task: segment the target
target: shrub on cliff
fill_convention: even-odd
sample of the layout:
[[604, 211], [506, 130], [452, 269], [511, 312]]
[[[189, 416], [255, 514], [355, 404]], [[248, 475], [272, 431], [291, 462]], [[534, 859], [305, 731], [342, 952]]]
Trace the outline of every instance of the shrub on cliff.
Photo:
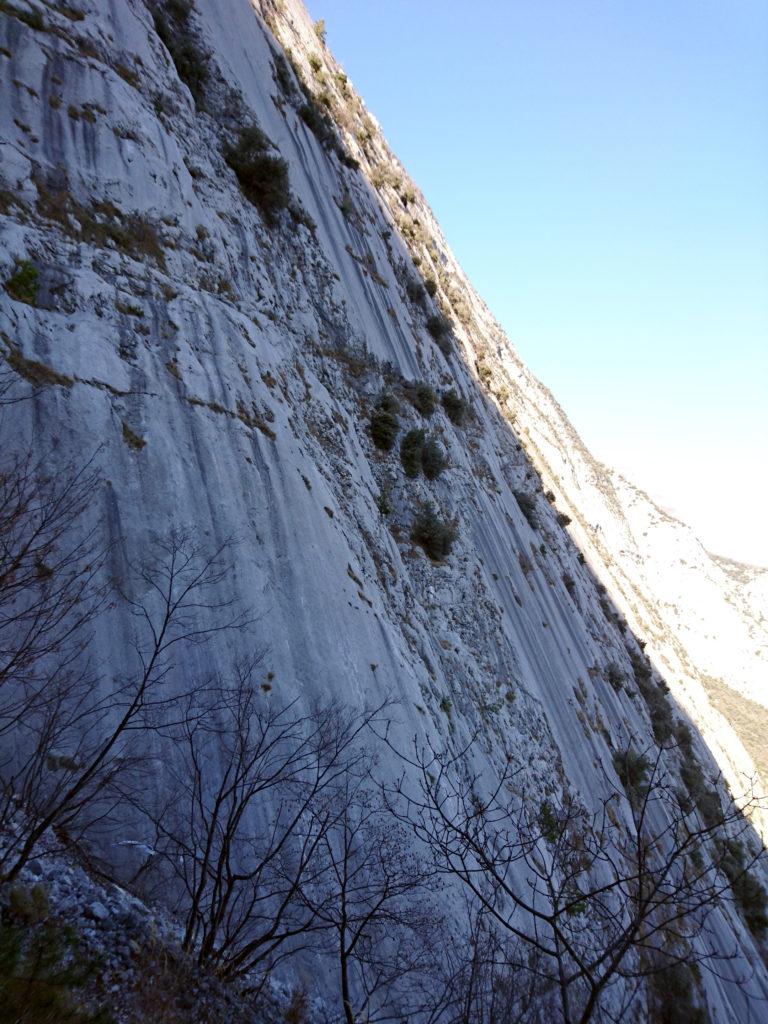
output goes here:
[[637, 752], [630, 747], [613, 755], [613, 764], [620, 781], [628, 796], [631, 801], [642, 798], [648, 790], [647, 781], [651, 768], [649, 760], [642, 754]]
[[393, 448], [399, 428], [399, 421], [398, 416], [399, 406], [395, 398], [390, 394], [386, 393], [381, 396], [371, 417], [369, 427], [372, 440], [375, 446], [381, 450], [389, 452]]
[[617, 693], [622, 690], [626, 682], [625, 675], [617, 663], [613, 662], [607, 666], [605, 671], [606, 679], [611, 686]]
[[421, 454], [421, 464], [425, 477], [429, 480], [436, 480], [447, 466], [447, 460], [444, 451], [434, 438], [428, 438], [424, 443]]
[[418, 382], [406, 388], [406, 394], [410, 402], [422, 416], [429, 417], [433, 415], [436, 407], [436, 397], [434, 389], [430, 386], [422, 382]]
[[467, 403], [460, 397], [456, 391], [452, 388], [442, 394], [441, 401], [446, 414], [454, 425], [460, 427], [464, 425], [467, 415]]
[[411, 429], [404, 437], [400, 446], [400, 459], [406, 476], [412, 479], [418, 477], [422, 467], [422, 455], [425, 439], [424, 431], [419, 429]]
[[521, 511], [528, 522], [532, 529], [536, 530], [538, 527], [538, 519], [536, 513], [536, 500], [533, 494], [522, 491], [514, 491], [514, 496]]
[[180, 79], [187, 85], [197, 106], [201, 105], [205, 86], [209, 79], [208, 60], [208, 53], [201, 48], [192, 34], [189, 22], [189, 16], [193, 8], [192, 0], [168, 0], [163, 9], [154, 11], [155, 30], [168, 51], [175, 66]]
[[412, 524], [411, 539], [422, 547], [426, 554], [434, 561], [442, 561], [449, 555], [456, 537], [456, 530], [450, 523], [446, 522], [439, 517], [434, 506], [430, 504], [425, 507], [417, 516]]
[[227, 163], [234, 170], [244, 194], [265, 216], [268, 221], [274, 222], [277, 212], [287, 206], [290, 199], [287, 164], [284, 159], [268, 152], [269, 141], [261, 130], [254, 124], [242, 129], [236, 144], [225, 148], [224, 155]]
[[38, 270], [30, 260], [23, 260], [17, 264], [14, 274], [9, 278], [5, 285], [5, 289], [12, 299], [34, 306], [37, 297], [38, 279]]

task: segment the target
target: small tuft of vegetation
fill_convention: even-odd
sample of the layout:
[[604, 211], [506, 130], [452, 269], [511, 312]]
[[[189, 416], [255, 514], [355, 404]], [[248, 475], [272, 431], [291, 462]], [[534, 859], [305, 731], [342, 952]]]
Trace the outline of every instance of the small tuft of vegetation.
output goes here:
[[29, 27], [37, 31], [45, 31], [47, 27], [41, 12], [36, 9], [28, 9], [19, 8], [6, 0], [0, 0], [0, 13], [13, 17], [25, 24]]
[[141, 261], [145, 257], [153, 258], [161, 268], [165, 268], [165, 257], [162, 242], [155, 224], [139, 212], [124, 213], [108, 200], [93, 200], [89, 207], [82, 205], [69, 190], [66, 180], [55, 177], [44, 179], [41, 175], [33, 174], [33, 179], [38, 191], [36, 206], [38, 214], [44, 219], [56, 222], [65, 234], [80, 241], [102, 246], [110, 242], [134, 259]]
[[481, 355], [476, 362], [476, 367], [479, 380], [485, 387], [489, 387], [493, 376], [493, 372], [491, 367], [488, 363], [485, 356]]
[[274, 223], [278, 212], [288, 206], [290, 199], [287, 162], [282, 158], [269, 153], [270, 142], [257, 125], [250, 125], [241, 130], [237, 143], [226, 148], [224, 154], [226, 160], [237, 176], [244, 194], [263, 214], [270, 223]]
[[9, 366], [21, 377], [37, 388], [41, 388], [53, 385], [69, 388], [74, 384], [73, 378], [60, 374], [52, 368], [38, 361], [26, 359], [18, 349], [5, 339], [7, 348], [5, 358]]
[[695, 967], [683, 962], [674, 962], [662, 969], [655, 969], [648, 977], [649, 1006], [650, 1014], [648, 1019], [661, 1024], [708, 1024], [710, 1018], [705, 1010], [695, 1005]]
[[390, 413], [397, 414], [400, 412], [400, 406], [396, 397], [391, 392], [383, 392], [380, 396], [377, 402], [377, 408]]
[[425, 507], [417, 516], [412, 524], [411, 539], [420, 546], [432, 561], [442, 561], [450, 554], [457, 535], [454, 526], [440, 518], [434, 506], [430, 504]]
[[668, 689], [665, 684], [656, 683], [653, 679], [653, 671], [647, 656], [634, 650], [629, 650], [629, 655], [635, 681], [648, 710], [655, 739], [660, 744], [667, 744], [675, 735], [676, 724], [668, 696]]
[[626, 682], [625, 675], [617, 663], [613, 662], [605, 668], [605, 675], [608, 682], [615, 692], [619, 693], [623, 689]]
[[450, 389], [442, 394], [441, 398], [442, 404], [447, 416], [455, 426], [462, 427], [465, 423], [468, 411], [467, 404], [458, 394], [454, 389]]
[[30, 260], [22, 260], [16, 264], [15, 272], [8, 280], [5, 285], [5, 289], [12, 299], [30, 305], [35, 305], [37, 296], [39, 273], [35, 265]]
[[689, 726], [684, 722], [678, 722], [675, 726], [675, 740], [682, 751], [685, 757], [693, 757], [693, 735]]
[[420, 282], [410, 277], [405, 286], [406, 295], [410, 301], [418, 305], [423, 304], [425, 297], [425, 288]]
[[744, 847], [739, 840], [725, 840], [720, 850], [720, 866], [730, 883], [734, 898], [750, 930], [758, 937], [768, 929], [768, 897], [764, 888], [747, 869]]
[[399, 406], [393, 395], [384, 392], [381, 396], [371, 417], [369, 427], [372, 440], [375, 446], [382, 451], [392, 451], [399, 429], [399, 420], [398, 416]]
[[557, 522], [561, 527], [565, 527], [569, 525], [573, 520], [566, 514], [562, 512], [557, 512], [556, 518]]
[[424, 279], [424, 287], [427, 293], [430, 297], [434, 298], [437, 293], [438, 287], [437, 280], [433, 277], [429, 276]]
[[449, 322], [439, 313], [434, 313], [430, 316], [427, 316], [427, 330], [436, 342], [449, 332]]
[[722, 817], [722, 808], [720, 799], [715, 789], [707, 785], [700, 766], [691, 756], [685, 760], [680, 770], [680, 776], [697, 810], [705, 824], [709, 827], [713, 827]]
[[556, 842], [560, 833], [560, 823], [554, 809], [548, 800], [545, 799], [540, 806], [538, 818], [538, 822], [541, 834], [544, 839], [552, 845]]
[[406, 388], [406, 395], [413, 406], [422, 416], [427, 417], [432, 416], [436, 408], [436, 397], [434, 389], [430, 386], [422, 382], [418, 382]]
[[201, 48], [192, 34], [189, 21], [193, 6], [191, 0], [169, 0], [162, 10], [157, 10], [154, 15], [155, 30], [168, 51], [175, 66], [179, 78], [188, 86], [197, 107], [201, 106], [205, 88], [209, 78], [209, 70], [208, 66], [209, 54]]
[[27, 900], [17, 898], [21, 887], [14, 887], [9, 905], [3, 912], [0, 922], [0, 1021], [15, 1024], [109, 1024], [111, 1018], [104, 1009], [93, 1014], [82, 1008], [76, 994], [94, 978], [97, 966], [84, 956], [76, 931], [53, 920], [46, 920], [47, 912], [30, 916], [27, 911], [39, 902], [33, 894], [43, 887], [33, 886]]
[[285, 96], [289, 99], [293, 98], [296, 94], [296, 86], [288, 62], [282, 53], [275, 53], [273, 59], [274, 77], [279, 87]]
[[358, 160], [347, 151], [341, 144], [336, 150], [337, 157], [344, 166], [352, 170], [359, 170], [360, 164]]
[[146, 441], [140, 436], [133, 431], [127, 423], [123, 422], [122, 427], [122, 434], [124, 442], [132, 449], [136, 451], [142, 450], [146, 446]]
[[428, 438], [423, 445], [421, 455], [421, 459], [422, 469], [426, 478], [431, 481], [436, 480], [447, 466], [447, 459], [442, 448], [434, 438]]
[[425, 434], [423, 430], [417, 429], [411, 429], [404, 437], [400, 446], [400, 459], [406, 476], [413, 479], [419, 476], [422, 468], [422, 457], [425, 440]]
[[521, 511], [532, 529], [536, 530], [539, 524], [536, 512], [536, 501], [535, 496], [527, 492], [517, 490], [513, 492], [518, 505]]
[[432, 438], [426, 438], [423, 430], [416, 428], [409, 431], [403, 438], [400, 448], [400, 459], [407, 478], [416, 479], [422, 471], [428, 480], [436, 480], [446, 467], [447, 461], [443, 448]]
[[299, 108], [298, 113], [301, 119], [313, 133], [324, 147], [336, 148], [336, 135], [333, 123], [327, 113], [321, 111], [311, 94], [306, 96], [306, 102]]
[[613, 764], [620, 781], [631, 802], [641, 800], [647, 791], [647, 781], [651, 766], [649, 761], [643, 754], [639, 754], [631, 748], [616, 753], [613, 758]]
[[380, 514], [385, 517], [391, 514], [394, 510], [391, 502], [389, 493], [387, 489], [382, 488], [376, 499], [377, 508]]
[[326, 29], [325, 20], [321, 18], [314, 23], [314, 30], [317, 37], [321, 44], [325, 46], [326, 40]]
[[652, 669], [647, 656], [633, 650], [629, 650], [629, 656], [635, 679], [639, 686], [644, 682], [652, 680]]

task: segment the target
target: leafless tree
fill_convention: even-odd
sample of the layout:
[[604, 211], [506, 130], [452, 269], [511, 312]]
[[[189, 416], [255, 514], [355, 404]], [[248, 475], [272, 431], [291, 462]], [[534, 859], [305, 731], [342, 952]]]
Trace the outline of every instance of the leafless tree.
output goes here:
[[557, 1019], [558, 1012], [551, 985], [541, 978], [536, 950], [498, 927], [483, 906], [469, 893], [457, 892], [454, 900], [463, 905], [457, 915], [459, 923], [455, 933], [444, 947], [438, 980], [442, 997], [439, 1015], [435, 1018], [442, 1024], [518, 1024], [522, 1022], [548, 1024]]
[[17, 571], [8, 570], [2, 596], [11, 591], [2, 619], [6, 669], [0, 692], [0, 736], [13, 732], [14, 748], [6, 755], [0, 776], [6, 821], [17, 808], [21, 810], [0, 854], [0, 870], [5, 881], [15, 879], [43, 835], [52, 827], [76, 840], [108, 817], [125, 790], [127, 780], [145, 760], [147, 733], [172, 726], [182, 694], [164, 689], [178, 649], [203, 642], [217, 631], [243, 627], [246, 620], [219, 596], [219, 585], [228, 571], [224, 547], [206, 556], [186, 537], [176, 533], [154, 546], [147, 560], [134, 568], [129, 590], [114, 597], [127, 606], [135, 619], [134, 666], [108, 679], [87, 655], [91, 627], [105, 591], [96, 582], [101, 563], [88, 559], [90, 541], [77, 541], [77, 529], [93, 477], [74, 477], [60, 490], [46, 491], [47, 532], [32, 526], [10, 550], [21, 550]]
[[301, 884], [301, 898], [314, 920], [330, 932], [330, 955], [337, 961], [340, 1003], [346, 1024], [421, 1018], [441, 1000], [441, 987], [437, 982], [438, 946], [444, 924], [433, 900], [428, 897], [428, 885], [439, 886], [430, 865], [414, 856], [412, 837], [393, 819], [374, 791], [365, 788], [361, 780], [349, 776], [333, 798], [330, 822], [320, 832], [318, 865], [310, 885]]
[[[664, 753], [628, 755], [634, 770], [622, 773], [627, 795], [615, 787], [592, 814], [573, 799], [530, 806], [513, 795], [512, 783], [517, 771], [503, 770], [490, 793], [483, 789], [483, 780], [463, 773], [466, 750], [451, 758], [426, 747], [410, 760], [419, 782], [414, 786], [406, 775], [390, 793], [390, 808], [401, 821], [408, 822], [431, 853], [436, 870], [462, 884], [495, 934], [492, 962], [500, 950], [507, 962], [493, 968], [495, 977], [503, 965], [518, 983], [533, 980], [538, 991], [557, 993], [557, 1018], [568, 1024], [596, 1019], [620, 1019], [640, 991], [644, 977], [682, 965], [712, 966], [731, 955], [708, 944], [707, 921], [720, 904], [734, 901], [734, 891], [761, 854], [743, 842], [751, 827], [745, 814], [759, 801], [751, 794], [739, 809], [732, 801], [704, 822], [666, 769]], [[527, 1018], [534, 1019], [541, 1002], [534, 999]], [[734, 871], [733, 849], [741, 852]]]
[[186, 718], [170, 735], [167, 801], [150, 814], [155, 869], [159, 859], [176, 883], [174, 907], [184, 922], [183, 947], [203, 965], [230, 980], [252, 975], [256, 988], [268, 969], [306, 946], [325, 925], [300, 893], [314, 884], [323, 870], [318, 851], [336, 813], [332, 796], [345, 780], [363, 770], [367, 760], [357, 741], [385, 705], [353, 714], [334, 704], [303, 712], [296, 701], [284, 705], [255, 685], [254, 676], [258, 656], [237, 667], [234, 685], [217, 693], [218, 708], [206, 717]]
[[[41, 689], [41, 680], [47, 680], [53, 668], [65, 672], [86, 646], [87, 628], [100, 608], [104, 590], [96, 582], [104, 559], [96, 531], [87, 528], [85, 513], [99, 479], [89, 464], [78, 471], [64, 471], [54, 477], [45, 472], [42, 462], [28, 454], [8, 457], [0, 469], [0, 690], [25, 700], [29, 692]], [[3, 727], [12, 727], [10, 718]]]

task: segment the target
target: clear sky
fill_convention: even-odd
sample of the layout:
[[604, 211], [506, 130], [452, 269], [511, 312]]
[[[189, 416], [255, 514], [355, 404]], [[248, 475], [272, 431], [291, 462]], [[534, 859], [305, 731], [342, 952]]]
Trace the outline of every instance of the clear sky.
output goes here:
[[329, 45], [380, 122], [391, 145], [432, 205], [452, 249], [529, 366], [551, 388], [596, 456], [618, 468], [694, 527], [711, 551], [768, 566], [768, 3], [764, 0], [342, 0], [308, 0], [310, 14], [326, 21]]

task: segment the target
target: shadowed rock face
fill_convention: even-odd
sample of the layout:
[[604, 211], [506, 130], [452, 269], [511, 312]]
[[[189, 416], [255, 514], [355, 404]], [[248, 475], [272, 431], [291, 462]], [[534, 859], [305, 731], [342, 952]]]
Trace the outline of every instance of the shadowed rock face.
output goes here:
[[[696, 724], [696, 755], [710, 772], [718, 766], [736, 791], [755, 765], [738, 737], [745, 700], [765, 705], [765, 573], [713, 559], [685, 526], [662, 513], [647, 497], [591, 458], [550, 393], [528, 372], [456, 263], [423, 199], [408, 179], [296, 0], [274, 5], [198, 0], [188, 29], [206, 78], [185, 74], [198, 100], [181, 80], [145, 3], [80, 1], [80, 21], [46, 9], [43, 29], [0, 13], [0, 278], [8, 281], [26, 259], [39, 271], [32, 302], [1, 293], [0, 354], [31, 397], [3, 422], [3, 442], [48, 455], [51, 469], [95, 457], [104, 478], [90, 510], [111, 543], [115, 576], [174, 525], [212, 548], [231, 538], [234, 566], [218, 596], [250, 608], [255, 625], [225, 645], [201, 647], [173, 678], [225, 672], [235, 656], [267, 644], [263, 676], [278, 699], [311, 702], [333, 697], [356, 706], [394, 698], [392, 737], [404, 745], [415, 735], [458, 748], [475, 736], [473, 762], [479, 772], [512, 761], [530, 794], [576, 792], [587, 802], [600, 799], [614, 751], [649, 730], [648, 710], [639, 692], [611, 688], [604, 670], [615, 663], [629, 676], [638, 636], [671, 689], [678, 716]], [[287, 161], [290, 202], [267, 212], [247, 200], [224, 154], [244, 126], [255, 121], [267, 138], [264, 154]], [[447, 468], [433, 480], [403, 473], [398, 442], [411, 429], [424, 429], [447, 455]], [[116, 672], [130, 664], [134, 621], [117, 608], [96, 631], [95, 650]], [[410, 537], [414, 519], [428, 503], [457, 534], [447, 558], [434, 563]], [[283, 46], [342, 128], [329, 140], [306, 113], [293, 70], [281, 58]], [[390, 453], [374, 445], [368, 424], [383, 392], [397, 398], [400, 436]], [[726, 983], [708, 993], [725, 1020], [746, 1011]], [[434, 389], [437, 408], [425, 417], [410, 398], [415, 381]], [[467, 405], [463, 426], [450, 418], [439, 397], [452, 388]], [[719, 941], [752, 945], [742, 927], [723, 917]], [[745, 699], [725, 701], [713, 678]], [[756, 993], [767, 985], [760, 971], [750, 981]], [[533, 495], [526, 511], [515, 493]]]

